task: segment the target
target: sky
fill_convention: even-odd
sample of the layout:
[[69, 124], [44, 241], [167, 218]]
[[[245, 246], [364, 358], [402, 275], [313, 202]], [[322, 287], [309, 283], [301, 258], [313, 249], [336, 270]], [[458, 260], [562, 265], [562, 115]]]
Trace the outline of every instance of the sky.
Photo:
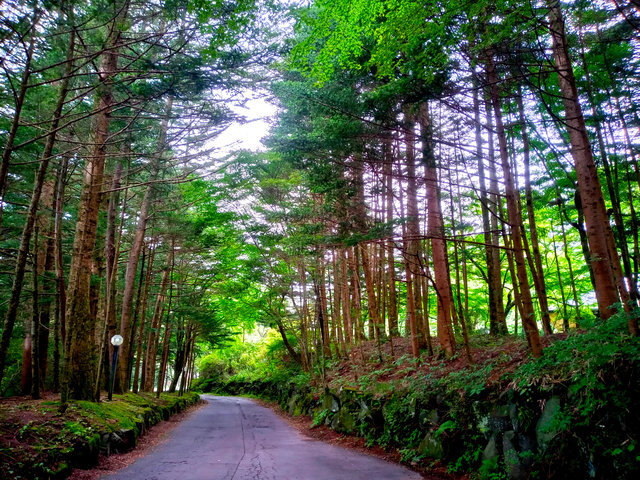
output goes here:
[[277, 110], [275, 106], [269, 103], [264, 98], [258, 98], [247, 101], [246, 108], [235, 106], [231, 109], [237, 114], [243, 116], [247, 119], [246, 123], [234, 122], [222, 133], [213, 141], [213, 146], [219, 148], [222, 152], [227, 153], [234, 150], [243, 149], [254, 151], [263, 151], [266, 147], [261, 143], [261, 139], [268, 134], [270, 127], [270, 122], [275, 116]]

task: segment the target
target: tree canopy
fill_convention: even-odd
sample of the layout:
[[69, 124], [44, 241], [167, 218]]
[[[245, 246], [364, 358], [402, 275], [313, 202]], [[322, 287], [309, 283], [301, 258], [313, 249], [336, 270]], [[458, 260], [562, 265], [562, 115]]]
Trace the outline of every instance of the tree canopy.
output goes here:
[[[476, 338], [522, 335], [532, 356], [543, 357], [546, 338], [624, 316], [629, 336], [638, 336], [640, 150], [638, 35], [640, 12], [634, 2], [420, 2], [412, 0], [320, 0], [304, 3], [250, 0], [135, 3], [127, 0], [31, 2], [4, 1], [1, 7], [0, 164], [0, 311], [4, 318], [0, 351], [1, 393], [6, 395], [61, 391], [63, 399], [97, 400], [110, 383], [111, 336], [119, 333], [124, 339], [115, 385], [118, 392], [185, 389], [198, 375], [198, 357], [209, 354], [203, 368], [212, 370], [254, 331], [267, 332], [273, 348], [254, 348], [311, 373], [330, 358], [346, 358], [354, 347], [373, 341], [382, 362], [382, 345], [406, 337], [412, 356], [461, 356], [473, 364]], [[243, 123], [242, 107], [261, 96], [277, 108], [260, 152], [214, 146], [229, 126], [240, 122], [247, 137], [253, 136], [251, 123]]]

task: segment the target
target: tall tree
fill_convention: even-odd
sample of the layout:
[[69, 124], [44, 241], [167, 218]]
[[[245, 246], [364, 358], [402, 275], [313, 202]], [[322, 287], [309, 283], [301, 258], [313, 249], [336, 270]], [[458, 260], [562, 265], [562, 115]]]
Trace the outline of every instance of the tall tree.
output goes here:
[[100, 198], [111, 115], [114, 103], [114, 84], [118, 69], [119, 50], [122, 42], [122, 31], [125, 27], [130, 1], [125, 0], [114, 5], [115, 15], [109, 25], [109, 29], [98, 72], [100, 84], [95, 102], [96, 114], [93, 121], [92, 152], [86, 161], [78, 218], [68, 285], [69, 292], [66, 316], [69, 320], [65, 348], [65, 358], [62, 388], [62, 400], [64, 405], [69, 398], [85, 400], [93, 400], [95, 392], [96, 359], [94, 342], [95, 320], [91, 314], [89, 300], [93, 253], [96, 237]]
[[[571, 152], [574, 160], [578, 183], [585, 219], [590, 252], [600, 316], [605, 319], [611, 317], [615, 311], [611, 308], [622, 299], [626, 309], [630, 307], [628, 303], [630, 299], [622, 278], [615, 279], [616, 273], [620, 268], [617, 252], [610, 250], [609, 246], [613, 236], [606, 212], [603, 195], [579, 98], [569, 50], [563, 14], [559, 2], [550, 0], [546, 2], [548, 10], [549, 28], [553, 44], [553, 55], [565, 112], [565, 120], [572, 148]], [[638, 319], [629, 316], [629, 331], [634, 335], [638, 335]]]

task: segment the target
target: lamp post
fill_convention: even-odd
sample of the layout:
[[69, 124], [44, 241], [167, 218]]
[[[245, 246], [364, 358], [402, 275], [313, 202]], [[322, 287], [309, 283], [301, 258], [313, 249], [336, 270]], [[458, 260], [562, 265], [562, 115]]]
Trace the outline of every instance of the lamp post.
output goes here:
[[113, 346], [113, 354], [111, 370], [110, 382], [108, 396], [108, 400], [111, 401], [114, 387], [115, 378], [115, 374], [117, 363], [119, 349], [123, 342], [123, 336], [119, 335], [112, 336], [110, 341]]

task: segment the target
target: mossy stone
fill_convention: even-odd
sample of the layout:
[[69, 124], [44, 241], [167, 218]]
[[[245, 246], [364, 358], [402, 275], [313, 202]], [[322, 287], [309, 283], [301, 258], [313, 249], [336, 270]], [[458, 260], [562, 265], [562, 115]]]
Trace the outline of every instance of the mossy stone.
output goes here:
[[442, 444], [439, 439], [429, 432], [421, 441], [418, 447], [418, 453], [428, 458], [437, 459], [442, 459], [444, 455], [444, 449]]

